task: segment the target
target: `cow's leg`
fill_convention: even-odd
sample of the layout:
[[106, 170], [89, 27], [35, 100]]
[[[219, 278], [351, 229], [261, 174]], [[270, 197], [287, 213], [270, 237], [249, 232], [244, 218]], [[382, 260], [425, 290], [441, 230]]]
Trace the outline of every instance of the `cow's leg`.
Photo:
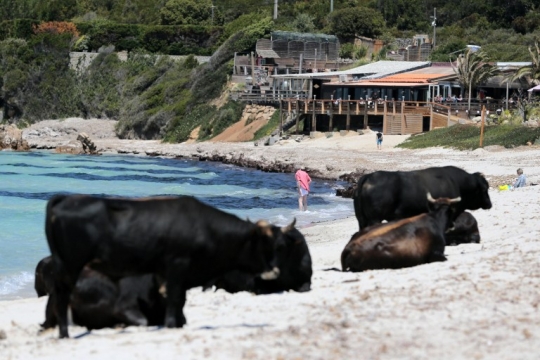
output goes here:
[[142, 312], [139, 306], [139, 297], [136, 286], [132, 281], [133, 278], [125, 278], [118, 281], [119, 295], [114, 304], [114, 315], [118, 318], [127, 326], [133, 325], [140, 326], [147, 326], [148, 322], [145, 316]]
[[139, 308], [137, 298], [131, 297], [117, 300], [114, 312], [117, 317], [127, 326], [135, 325], [136, 326], [147, 326], [148, 322], [146, 318]]
[[183, 313], [183, 309], [186, 299], [186, 290], [184, 286], [184, 280], [185, 274], [189, 267], [190, 259], [175, 259], [169, 266], [167, 277], [167, 307], [165, 317], [165, 326], [169, 328], [182, 327], [186, 324], [186, 319]]
[[45, 314], [45, 322], [41, 324], [40, 325], [42, 329], [42, 330], [46, 330], [50, 328], [54, 328], [57, 324], [57, 318], [55, 313], [55, 309], [56, 295], [54, 294], [50, 294], [47, 302]]
[[[165, 318], [165, 326], [169, 328], [182, 327], [187, 323], [186, 319], [183, 313], [183, 308], [185, 304], [186, 298], [186, 290], [181, 287], [172, 286], [176, 289], [170, 289], [171, 287], [167, 286], [168, 297], [167, 298], [167, 306]], [[176, 299], [169, 298], [169, 291], [172, 291], [171, 296], [173, 293]]]
[[447, 259], [444, 254], [446, 242], [444, 236], [436, 236], [433, 241], [432, 250], [429, 256], [428, 261], [429, 262], [446, 261]]
[[56, 295], [55, 300], [55, 310], [59, 327], [59, 332], [60, 338], [69, 338], [68, 327], [68, 319], [67, 314], [70, 295], [71, 291], [69, 287], [65, 286], [65, 284], [55, 284], [55, 289]]
[[79, 272], [76, 272], [77, 276], [73, 277], [70, 277], [63, 264], [61, 261], [54, 261], [54, 295], [55, 293], [54, 302], [54, 311], [59, 328], [59, 338], [69, 338], [68, 329], [68, 310], [69, 300]]

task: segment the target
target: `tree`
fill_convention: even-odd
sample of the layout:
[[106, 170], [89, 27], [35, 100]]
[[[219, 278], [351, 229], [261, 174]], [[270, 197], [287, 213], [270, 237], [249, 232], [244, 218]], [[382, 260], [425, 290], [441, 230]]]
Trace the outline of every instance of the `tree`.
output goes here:
[[468, 90], [468, 108], [470, 112], [470, 105], [473, 89], [479, 84], [498, 74], [498, 70], [497, 67], [489, 63], [490, 59], [486, 53], [482, 51], [473, 52], [472, 50], [468, 50], [465, 54], [457, 59], [455, 64], [451, 63], [454, 71], [458, 77], [458, 81], [462, 87]]
[[296, 17], [293, 23], [292, 24], [293, 29], [298, 32], [307, 33], [311, 33], [315, 31], [315, 27], [313, 22], [314, 18], [308, 14], [303, 13], [299, 13]]
[[[531, 58], [531, 64], [521, 67], [514, 73], [505, 78], [504, 81], [514, 81], [522, 79], [526, 81], [529, 87], [540, 84], [540, 47], [538, 42], [536, 42], [534, 51], [531, 46], [528, 48]], [[518, 99], [517, 103], [518, 111], [523, 115], [523, 121], [527, 121], [527, 115], [530, 109], [530, 105], [526, 93], [520, 89], [518, 93]]]
[[[161, 16], [161, 23], [164, 25], [211, 25], [212, 21], [212, 0], [169, 0], [161, 10], [160, 14]], [[218, 15], [216, 9], [214, 9], [214, 19], [215, 21]], [[217, 21], [213, 23], [216, 24]]]
[[383, 17], [378, 11], [364, 7], [356, 7], [335, 11], [331, 14], [329, 19], [330, 23], [330, 28], [332, 32], [343, 40], [352, 42], [357, 36], [363, 36], [371, 38], [375, 38], [381, 35], [385, 29]]
[[536, 42], [534, 51], [531, 46], [528, 48], [531, 58], [531, 64], [524, 66], [520, 68], [513, 74], [508, 78], [508, 81], [515, 81], [521, 79], [526, 80], [528, 85], [533, 86], [540, 84], [540, 47], [538, 42]]
[[77, 38], [79, 37], [79, 33], [74, 23], [70, 22], [58, 22], [55, 21], [51, 22], [44, 22], [38, 25], [33, 27], [33, 29], [36, 34], [43, 33], [57, 34], [70, 33], [73, 37]]

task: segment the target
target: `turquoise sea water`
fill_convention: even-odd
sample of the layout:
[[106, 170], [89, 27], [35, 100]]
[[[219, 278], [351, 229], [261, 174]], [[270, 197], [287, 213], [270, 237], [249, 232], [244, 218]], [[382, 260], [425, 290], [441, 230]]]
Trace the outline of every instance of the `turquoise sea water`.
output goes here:
[[105, 196], [139, 197], [157, 195], [192, 195], [209, 204], [253, 221], [264, 219], [281, 226], [297, 218], [297, 226], [301, 227], [317, 222], [347, 217], [353, 214], [352, 200], [334, 196], [338, 183], [314, 179], [307, 212], [299, 212], [295, 188], [294, 174], [265, 173], [260, 171], [215, 163], [172, 159], [118, 155], [88, 156], [61, 155], [43, 151], [39, 152], [19, 153], [0, 150], [0, 300], [13, 299], [36, 296], [33, 290], [34, 270], [38, 261], [49, 253], [44, 232], [45, 203], [52, 195], [60, 193], [80, 193]]

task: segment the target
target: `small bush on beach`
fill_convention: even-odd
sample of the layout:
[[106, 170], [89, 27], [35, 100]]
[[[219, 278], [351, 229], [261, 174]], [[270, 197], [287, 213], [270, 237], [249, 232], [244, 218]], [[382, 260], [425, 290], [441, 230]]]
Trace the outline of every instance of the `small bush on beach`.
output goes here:
[[279, 125], [280, 124], [279, 111], [275, 111], [266, 125], [265, 125], [255, 132], [253, 141], [254, 140], [258, 140], [262, 138], [271, 134]]
[[[480, 127], [472, 125], [455, 125], [450, 127], [433, 130], [425, 133], [414, 135], [397, 146], [402, 148], [415, 149], [442, 146], [440, 147], [453, 148], [461, 150], [469, 150], [479, 148], [480, 132]], [[508, 148], [525, 145], [529, 142], [533, 143], [540, 138], [540, 128], [530, 128], [520, 125], [491, 125], [484, 128], [483, 146], [498, 145]]]

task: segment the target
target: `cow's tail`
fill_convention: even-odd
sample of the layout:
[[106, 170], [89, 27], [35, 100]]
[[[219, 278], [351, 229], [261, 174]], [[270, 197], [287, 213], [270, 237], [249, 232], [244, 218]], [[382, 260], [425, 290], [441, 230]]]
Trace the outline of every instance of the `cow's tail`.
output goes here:
[[354, 199], [354, 207], [355, 213], [359, 226], [360, 231], [366, 225], [367, 221], [367, 217], [365, 213], [365, 209], [362, 206], [362, 193], [363, 187], [365, 183], [369, 178], [367, 175], [363, 175], [359, 180], [353, 197]]
[[45, 230], [47, 241], [52, 257], [54, 269], [55, 277], [64, 272], [65, 268], [64, 249], [61, 243], [62, 236], [57, 236], [56, 232], [58, 232], [59, 226], [57, 223], [55, 207], [65, 199], [67, 195], [55, 195], [48, 201], [46, 209]]
[[55, 240], [53, 223], [55, 222], [54, 207], [63, 200], [67, 196], [63, 195], [54, 195], [48, 202], [46, 208], [45, 227], [45, 231], [47, 239], [48, 244], [51, 252], [51, 254], [58, 254], [58, 247]]
[[331, 271], [342, 272], [342, 270], [338, 268], [334, 267], [330, 268], [323, 269], [323, 271]]

